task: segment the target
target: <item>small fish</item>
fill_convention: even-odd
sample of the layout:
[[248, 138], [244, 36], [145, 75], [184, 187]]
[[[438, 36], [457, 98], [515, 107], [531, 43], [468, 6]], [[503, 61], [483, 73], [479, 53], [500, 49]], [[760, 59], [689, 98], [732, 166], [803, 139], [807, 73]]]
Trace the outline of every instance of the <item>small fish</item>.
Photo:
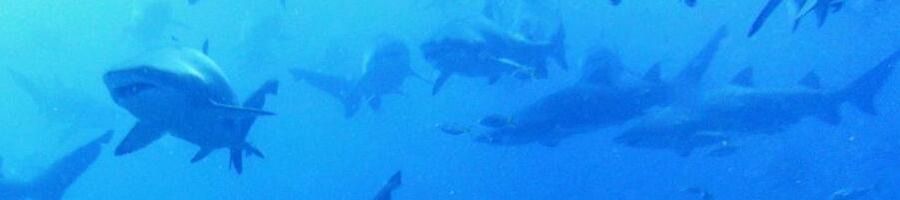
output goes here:
[[512, 125], [512, 121], [509, 117], [497, 114], [492, 114], [481, 119], [479, 122], [480, 125], [491, 128], [498, 128], [507, 127]]
[[453, 135], [460, 135], [464, 134], [469, 133], [471, 132], [471, 128], [468, 126], [463, 125], [454, 123], [440, 123], [434, 126], [446, 134]]

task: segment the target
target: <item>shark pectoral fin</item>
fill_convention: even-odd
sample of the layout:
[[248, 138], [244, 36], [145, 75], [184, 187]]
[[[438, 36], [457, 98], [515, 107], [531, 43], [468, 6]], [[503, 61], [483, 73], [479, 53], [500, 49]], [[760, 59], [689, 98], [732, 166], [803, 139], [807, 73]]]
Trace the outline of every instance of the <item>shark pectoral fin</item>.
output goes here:
[[262, 116], [275, 115], [275, 113], [270, 112], [257, 109], [240, 107], [237, 106], [220, 104], [210, 100], [210, 111], [214, 113], [218, 116], [233, 118], [248, 118]]
[[191, 163], [195, 163], [207, 157], [213, 150], [214, 149], [208, 148], [201, 148], [194, 156], [191, 160]]
[[163, 127], [147, 122], [139, 121], [130, 131], [126, 137], [122, 140], [115, 150], [115, 155], [118, 156], [126, 154], [131, 153], [145, 147], [151, 143], [157, 140], [163, 136], [165, 130]]
[[242, 105], [243, 107], [248, 108], [261, 109], [265, 103], [267, 95], [277, 95], [279, 86], [279, 81], [275, 80], [270, 80], [265, 82], [262, 86], [252, 93], [250, 97], [246, 99]]
[[439, 76], [436, 80], [433, 86], [432, 93], [432, 95], [436, 95], [440, 90], [442, 87], [446, 82], [452, 75], [452, 73], [450, 72], [441, 72]]

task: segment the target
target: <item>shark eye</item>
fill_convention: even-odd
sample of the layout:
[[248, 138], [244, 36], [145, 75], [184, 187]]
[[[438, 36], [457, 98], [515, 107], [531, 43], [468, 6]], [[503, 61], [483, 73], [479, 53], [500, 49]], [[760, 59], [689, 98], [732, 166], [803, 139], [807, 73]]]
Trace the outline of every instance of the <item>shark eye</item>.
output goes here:
[[150, 84], [144, 83], [135, 83], [116, 88], [114, 91], [116, 94], [116, 96], [125, 97], [130, 97], [145, 91], [149, 89], [155, 88], [155, 86]]

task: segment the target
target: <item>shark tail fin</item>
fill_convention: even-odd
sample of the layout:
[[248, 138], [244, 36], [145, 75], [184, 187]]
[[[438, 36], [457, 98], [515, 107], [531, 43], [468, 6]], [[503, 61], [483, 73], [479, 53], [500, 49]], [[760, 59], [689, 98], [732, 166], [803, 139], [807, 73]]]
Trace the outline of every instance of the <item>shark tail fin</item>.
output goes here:
[[265, 158], [261, 151], [248, 143], [244, 142], [239, 145], [236, 145], [229, 148], [230, 152], [230, 159], [231, 165], [236, 171], [240, 175], [243, 171], [243, 160], [244, 156], [256, 156], [261, 158]]
[[294, 76], [295, 80], [304, 81], [313, 87], [327, 93], [332, 96], [341, 101], [345, 108], [345, 117], [352, 117], [358, 109], [361, 99], [356, 90], [356, 82], [335, 76], [325, 74], [309, 70], [308, 70], [298, 68], [291, 70], [291, 74]]
[[877, 115], [878, 112], [874, 106], [874, 98], [881, 90], [894, 70], [895, 66], [900, 58], [900, 50], [897, 50], [887, 58], [882, 60], [880, 64], [867, 72], [855, 80], [843, 89], [834, 94], [838, 104], [845, 102], [847, 102], [864, 112], [873, 115]]
[[551, 55], [553, 59], [561, 69], [565, 70], [569, 70], [569, 65], [566, 59], [566, 49], [565, 44], [566, 34], [565, 27], [561, 22], [551, 40]]

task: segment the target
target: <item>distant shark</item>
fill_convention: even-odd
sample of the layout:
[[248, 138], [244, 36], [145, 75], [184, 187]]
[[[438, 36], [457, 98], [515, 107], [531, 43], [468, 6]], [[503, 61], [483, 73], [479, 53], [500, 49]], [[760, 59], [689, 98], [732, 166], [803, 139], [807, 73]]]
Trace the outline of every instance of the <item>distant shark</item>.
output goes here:
[[837, 12], [843, 7], [844, 3], [842, 0], [769, 0], [767, 3], [757, 16], [748, 33], [748, 37], [751, 37], [757, 33], [764, 24], [775, 9], [786, 1], [788, 5], [791, 16], [794, 21], [793, 29], [796, 30], [801, 20], [806, 16], [813, 13], [817, 16], [817, 24], [820, 28], [823, 25], [830, 13]]
[[67, 188], [73, 184], [97, 159], [101, 152], [103, 144], [108, 143], [112, 136], [112, 132], [108, 131], [107, 133], [80, 147], [56, 161], [44, 172], [35, 178], [27, 182], [17, 182], [0, 178], [0, 199], [9, 200], [53, 200], [62, 199]]
[[435, 36], [421, 44], [420, 48], [425, 59], [431, 63], [440, 73], [432, 89], [432, 94], [437, 94], [449, 78], [455, 75], [487, 78], [489, 84], [493, 84], [503, 76], [514, 75], [520, 79], [543, 79], [548, 77], [548, 61], [552, 60], [563, 69], [569, 68], [565, 58], [565, 34], [564, 27], [560, 25], [553, 36], [547, 41], [534, 41], [522, 35], [504, 31], [488, 19], [479, 18], [471, 21], [458, 21], [448, 24], [445, 31]]
[[379, 191], [373, 199], [374, 200], [391, 200], [393, 191], [400, 187], [402, 183], [402, 173], [401, 171], [397, 171], [394, 175], [392, 175], [388, 181], [385, 184]]
[[394, 39], [387, 39], [380, 42], [372, 53], [368, 55], [364, 63], [365, 71], [361, 78], [351, 80], [298, 68], [291, 71], [295, 79], [305, 82], [339, 99], [345, 108], [345, 117], [352, 117], [359, 110], [361, 101], [365, 101], [374, 110], [380, 110], [383, 96], [393, 94], [402, 94], [401, 89], [407, 78], [414, 77], [426, 80], [413, 71], [410, 64], [410, 52], [408, 48], [402, 41]]
[[846, 103], [854, 106], [863, 112], [874, 115], [878, 113], [873, 101], [892, 73], [900, 56], [899, 50], [841, 90], [830, 90], [822, 89], [818, 76], [814, 73], [810, 73], [800, 81], [801, 88], [781, 89], [761, 89], [754, 86], [752, 68], [745, 69], [733, 79], [730, 86], [717, 91], [712, 91], [686, 98], [645, 118], [616, 138], [617, 142], [631, 147], [657, 149], [671, 149], [684, 156], [689, 155], [693, 149], [724, 142], [735, 136], [751, 134], [770, 134], [782, 131], [790, 126], [810, 117], [818, 118], [826, 123], [835, 125], [841, 122], [840, 106]]
[[115, 150], [117, 156], [131, 153], [147, 146], [167, 133], [201, 147], [190, 162], [196, 162], [208, 156], [213, 150], [225, 148], [230, 150], [231, 164], [238, 173], [242, 173], [242, 161], [244, 154], [263, 157], [262, 153], [245, 140], [250, 128], [258, 116], [274, 115], [273, 113], [260, 110], [265, 102], [266, 95], [277, 93], [278, 81], [269, 81], [250, 96], [242, 105], [238, 104], [236, 96], [229, 85], [228, 81], [217, 64], [203, 53], [195, 49], [170, 47], [148, 52], [122, 64], [120, 69], [110, 70], [102, 77], [114, 102], [128, 111], [139, 120]]
[[642, 77], [628, 73], [617, 55], [605, 50], [596, 51], [587, 58], [584, 65], [585, 72], [578, 83], [542, 98], [509, 117], [489, 116], [482, 120], [481, 124], [492, 129], [485, 133], [476, 137], [476, 141], [494, 145], [516, 145], [538, 143], [548, 146], [555, 146], [563, 139], [576, 134], [586, 133], [602, 128], [621, 124], [645, 114], [652, 108], [670, 103], [675, 95], [686, 92], [684, 88], [696, 87], [706, 72], [719, 47], [720, 42], [727, 34], [726, 28], [721, 28], [707, 43], [703, 50], [686, 65], [674, 80], [664, 82], [661, 76], [661, 67], [657, 65], [653, 67]]
[[[115, 114], [114, 107], [109, 106], [77, 89], [68, 86], [55, 79], [55, 81], [42, 81], [33, 79], [17, 71], [10, 69], [5, 69], [12, 79], [15, 85], [24, 92], [37, 107], [38, 111], [45, 118], [53, 124], [61, 124], [64, 132], [69, 133], [79, 131], [86, 128], [102, 126], [106, 125], [106, 118]], [[61, 138], [63, 140], [70, 135], [66, 135]]]

